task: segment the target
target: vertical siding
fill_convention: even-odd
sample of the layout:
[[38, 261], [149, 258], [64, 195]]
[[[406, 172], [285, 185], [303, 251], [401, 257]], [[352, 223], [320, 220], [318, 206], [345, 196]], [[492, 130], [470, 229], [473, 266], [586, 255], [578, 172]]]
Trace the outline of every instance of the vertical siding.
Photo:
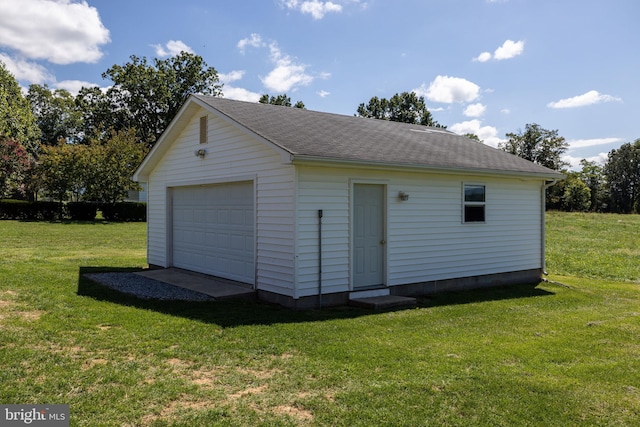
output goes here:
[[[536, 180], [526, 181], [517, 179], [420, 173], [376, 172], [352, 169], [300, 167], [298, 189], [298, 284], [300, 296], [313, 295], [318, 289], [318, 256], [317, 209], [323, 209], [323, 293], [346, 291], [350, 289], [350, 206], [349, 199], [352, 182], [377, 182], [387, 184], [387, 251], [386, 276], [388, 286], [539, 268], [542, 266], [541, 253], [541, 215], [540, 196], [541, 182]], [[462, 183], [486, 184], [486, 223], [462, 224]], [[397, 196], [401, 190], [410, 195], [409, 201], [400, 201]]]
[[[206, 113], [202, 110], [193, 116], [150, 175], [148, 190], [149, 205], [148, 222], [148, 263], [169, 267], [167, 233], [170, 226], [167, 207], [167, 188], [175, 186], [214, 183], [237, 180], [246, 180], [249, 176], [254, 177], [254, 186], [256, 193], [256, 246], [258, 255], [256, 259], [256, 280], [258, 288], [287, 295], [293, 295], [294, 271], [294, 167], [283, 165], [279, 153], [224, 121], [210, 114], [208, 119], [207, 144], [200, 144], [200, 116]], [[203, 160], [193, 154], [199, 148], [207, 149], [207, 155]]]

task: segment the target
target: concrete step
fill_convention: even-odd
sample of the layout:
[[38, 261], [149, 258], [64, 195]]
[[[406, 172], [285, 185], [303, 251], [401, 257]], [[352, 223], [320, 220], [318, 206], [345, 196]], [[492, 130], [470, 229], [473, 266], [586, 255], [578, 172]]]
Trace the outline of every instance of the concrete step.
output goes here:
[[417, 299], [411, 297], [407, 297], [390, 295], [386, 295], [382, 296], [378, 296], [361, 298], [350, 299], [349, 304], [353, 306], [378, 310], [385, 310], [416, 307], [417, 303]]
[[378, 289], [374, 289], [358, 291], [354, 291], [349, 294], [349, 298], [352, 299], [369, 298], [371, 297], [386, 296], [390, 294], [389, 288], [382, 288]]

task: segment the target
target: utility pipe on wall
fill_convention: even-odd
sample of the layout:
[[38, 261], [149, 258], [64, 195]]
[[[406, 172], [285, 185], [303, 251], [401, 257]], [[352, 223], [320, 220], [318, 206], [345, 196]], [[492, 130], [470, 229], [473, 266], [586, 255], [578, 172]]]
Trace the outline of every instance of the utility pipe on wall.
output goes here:
[[322, 224], [323, 210], [318, 210], [318, 288], [319, 308], [322, 308]]

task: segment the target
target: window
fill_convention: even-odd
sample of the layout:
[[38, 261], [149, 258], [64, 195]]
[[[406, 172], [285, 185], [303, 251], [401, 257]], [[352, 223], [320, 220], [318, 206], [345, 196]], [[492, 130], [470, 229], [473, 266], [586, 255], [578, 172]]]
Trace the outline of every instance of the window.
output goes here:
[[476, 222], [485, 222], [485, 197], [486, 189], [484, 185], [476, 185], [464, 184], [463, 189], [463, 223]]
[[204, 117], [200, 117], [200, 133], [199, 138], [200, 144], [208, 143], [207, 142], [207, 116], [202, 116]]

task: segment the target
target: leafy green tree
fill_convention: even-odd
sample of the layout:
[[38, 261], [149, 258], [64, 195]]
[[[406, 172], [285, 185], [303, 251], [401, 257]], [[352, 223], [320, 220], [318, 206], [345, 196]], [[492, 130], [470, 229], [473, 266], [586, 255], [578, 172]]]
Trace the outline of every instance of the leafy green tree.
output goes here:
[[409, 123], [442, 128], [447, 128], [433, 119], [432, 114], [428, 110], [423, 96], [418, 97], [414, 92], [404, 92], [400, 94], [397, 93], [388, 100], [385, 98], [372, 97], [367, 104], [361, 103], [357, 109], [357, 115], [362, 117]]
[[624, 144], [618, 149], [611, 150], [608, 155], [608, 160], [604, 168], [604, 174], [606, 178], [613, 212], [626, 213], [638, 212], [640, 209], [640, 139], [636, 139], [634, 143], [628, 143]]
[[578, 176], [581, 181], [585, 183], [590, 190], [590, 210], [600, 212], [606, 210], [608, 202], [607, 201], [608, 196], [606, 188], [606, 179], [604, 175], [604, 168], [595, 162], [590, 162], [583, 158], [580, 162], [582, 169], [578, 172]]
[[564, 137], [558, 135], [558, 130], [547, 130], [534, 123], [535, 124], [526, 124], [524, 132], [520, 131], [517, 133], [507, 133], [507, 141], [499, 144], [499, 148], [505, 151], [554, 170], [561, 171], [569, 165], [562, 160], [562, 156], [568, 148], [568, 144]]
[[80, 112], [75, 107], [75, 98], [66, 90], [62, 89], [50, 90], [48, 85], [35, 85], [30, 85], [26, 98], [30, 103], [30, 105], [41, 133], [40, 143], [46, 145], [56, 145], [60, 139], [70, 142], [77, 140], [77, 135], [80, 128], [82, 117]]
[[285, 94], [274, 96], [269, 96], [268, 94], [264, 94], [259, 98], [259, 103], [277, 105], [298, 108], [305, 109], [305, 104], [301, 101], [297, 101], [295, 105], [292, 105], [290, 97]]
[[77, 134], [79, 142], [86, 144], [95, 139], [101, 139], [107, 136], [110, 130], [121, 130], [127, 127], [130, 122], [129, 112], [122, 106], [117, 105], [107, 93], [98, 87], [93, 87], [89, 88], [83, 87], [79, 92], [75, 98], [75, 109], [80, 113], [82, 118], [79, 129]]
[[143, 144], [139, 144], [134, 130], [130, 129], [125, 131], [112, 131], [109, 138], [105, 142], [95, 141], [88, 147], [87, 168], [89, 172], [86, 178], [85, 199], [103, 202], [109, 204], [114, 204], [122, 200], [128, 195], [128, 191], [140, 189], [137, 183], [133, 182], [131, 178], [144, 157], [147, 150]]
[[591, 191], [587, 185], [583, 181], [578, 178], [577, 174], [573, 173], [566, 179], [564, 187], [564, 192], [562, 200], [562, 206], [563, 210], [573, 212], [585, 212], [589, 210], [591, 206]]
[[479, 137], [478, 135], [471, 133], [467, 133], [462, 136], [464, 136], [472, 140], [479, 142], [483, 142]]
[[15, 139], [0, 137], [0, 199], [5, 197], [11, 193], [16, 191], [24, 193], [24, 180], [32, 164], [30, 155], [22, 144]]
[[71, 196], [73, 201], [73, 195], [77, 201], [84, 190], [84, 181], [89, 170], [87, 166], [87, 147], [84, 145], [69, 144], [61, 140], [55, 145], [47, 146], [43, 146], [41, 154], [38, 160], [38, 179], [41, 186], [45, 193], [61, 204]]
[[4, 64], [0, 61], [0, 137], [12, 138], [17, 140], [26, 148], [28, 152], [34, 155], [38, 152], [38, 143], [40, 132], [28, 101], [22, 94], [20, 87], [14, 77], [7, 69]]
[[[110, 111], [125, 115], [118, 117], [118, 123], [103, 123], [118, 131], [134, 128], [138, 138], [141, 142], [151, 145], [155, 142], [191, 94], [201, 94], [218, 96], [222, 94], [217, 71], [206, 64], [202, 57], [186, 52], [182, 52], [176, 56], [162, 60], [156, 58], [150, 64], [145, 57], [140, 58], [134, 55], [130, 57], [131, 61], [123, 65], [114, 65], [101, 76], [112, 81], [113, 85], [107, 92], [104, 100], [94, 91], [83, 93], [83, 100], [90, 94], [98, 102], [106, 102]], [[103, 112], [107, 107], [101, 106], [97, 111]]]

